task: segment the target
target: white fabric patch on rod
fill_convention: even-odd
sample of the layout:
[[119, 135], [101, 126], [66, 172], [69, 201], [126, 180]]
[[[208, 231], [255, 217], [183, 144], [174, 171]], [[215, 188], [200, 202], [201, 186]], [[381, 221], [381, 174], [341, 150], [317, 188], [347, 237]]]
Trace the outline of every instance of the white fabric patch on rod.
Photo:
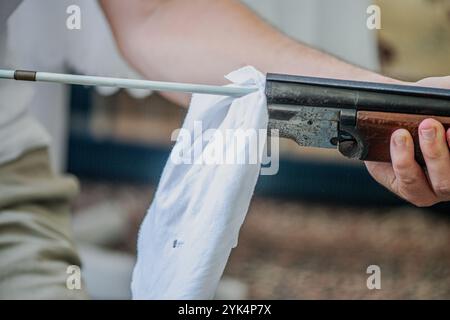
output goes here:
[[[265, 76], [252, 67], [243, 67], [225, 77], [235, 84], [246, 86], [258, 86], [259, 90], [239, 98], [196, 94], [193, 98], [182, 129], [192, 134], [193, 138], [187, 146], [185, 140], [178, 140], [165, 167], [152, 203], [141, 226], [138, 239], [137, 258], [132, 281], [133, 299], [212, 299], [214, 295], [231, 251], [237, 244], [239, 230], [245, 218], [261, 167], [261, 157], [266, 140], [266, 135], [262, 138], [253, 136], [246, 140], [245, 147], [249, 150], [257, 143], [259, 156], [256, 163], [236, 164], [177, 164], [171, 159], [181, 150], [200, 150], [194, 157], [204, 156], [210, 148], [212, 142], [202, 141], [201, 136], [211, 128], [221, 132], [241, 130], [267, 131], [268, 119], [266, 97], [264, 93]], [[225, 153], [235, 146], [224, 142], [223, 147]], [[201, 121], [202, 131], [195, 130], [195, 124]]]

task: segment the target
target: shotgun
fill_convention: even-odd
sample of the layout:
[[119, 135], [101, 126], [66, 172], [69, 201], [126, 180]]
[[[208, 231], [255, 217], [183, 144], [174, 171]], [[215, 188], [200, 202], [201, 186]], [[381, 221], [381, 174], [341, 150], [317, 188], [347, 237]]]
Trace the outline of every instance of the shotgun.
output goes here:
[[[338, 149], [347, 158], [371, 161], [390, 162], [390, 137], [396, 129], [405, 128], [412, 134], [415, 146], [415, 157], [419, 163], [424, 164], [424, 160], [419, 147], [418, 128], [420, 122], [427, 118], [433, 118], [441, 122], [447, 130], [450, 126], [450, 90], [415, 86], [410, 86], [330, 79], [268, 73], [266, 79], [265, 92], [267, 99], [269, 118], [269, 129], [278, 129], [279, 136], [296, 141], [300, 146]], [[238, 97], [257, 91], [257, 87], [219, 86], [114, 78], [75, 75], [19, 70], [0, 70], [0, 79], [49, 82], [82, 85], [93, 85], [181, 92], [211, 94]]]
[[279, 136], [295, 140], [300, 146], [327, 148], [336, 148], [345, 156], [352, 159], [383, 162], [390, 162], [390, 138], [393, 132], [400, 128], [406, 129], [412, 134], [415, 146], [415, 156], [418, 163], [425, 164], [419, 145], [418, 130], [419, 123], [428, 118], [433, 118], [441, 122], [447, 130], [450, 126], [450, 90], [424, 87], [386, 84], [307, 77], [276, 74], [267, 74], [266, 92], [269, 114], [269, 128], [279, 129]]

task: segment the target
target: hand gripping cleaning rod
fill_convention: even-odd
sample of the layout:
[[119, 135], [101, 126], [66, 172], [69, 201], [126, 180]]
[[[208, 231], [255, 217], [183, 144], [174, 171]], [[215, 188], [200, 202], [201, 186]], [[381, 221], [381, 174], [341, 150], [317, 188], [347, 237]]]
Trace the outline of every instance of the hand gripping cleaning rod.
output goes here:
[[166, 91], [218, 95], [236, 97], [240, 97], [259, 90], [256, 86], [246, 87], [233, 85], [225, 86], [220, 86], [196, 84], [155, 81], [106, 77], [88, 76], [67, 74], [17, 70], [8, 70], [0, 69], [0, 79], [46, 82], [65, 84], [92, 86], [100, 86], [124, 88], [143, 89], [147, 89], [157, 91]]

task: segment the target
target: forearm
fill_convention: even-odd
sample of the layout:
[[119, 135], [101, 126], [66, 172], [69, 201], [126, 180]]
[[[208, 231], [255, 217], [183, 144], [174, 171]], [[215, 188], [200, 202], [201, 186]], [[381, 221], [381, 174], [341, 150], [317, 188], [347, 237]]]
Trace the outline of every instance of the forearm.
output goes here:
[[[239, 2], [231, 0], [204, 0], [140, 1], [102, 0], [102, 4], [123, 55], [133, 66], [147, 78], [171, 81], [219, 84], [224, 83], [223, 75], [237, 68], [248, 64], [254, 66], [263, 72], [271, 72], [297, 74], [315, 76], [386, 82], [394, 81], [367, 70], [356, 67], [294, 41], [273, 28]], [[188, 100], [182, 95], [172, 95], [178, 102], [186, 104]]]

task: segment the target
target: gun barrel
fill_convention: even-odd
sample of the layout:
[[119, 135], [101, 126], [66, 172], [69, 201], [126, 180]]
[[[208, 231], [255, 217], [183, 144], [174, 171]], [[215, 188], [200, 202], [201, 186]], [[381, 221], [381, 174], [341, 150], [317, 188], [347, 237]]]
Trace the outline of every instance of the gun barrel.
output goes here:
[[358, 111], [371, 111], [443, 116], [450, 116], [450, 90], [415, 86], [410, 86], [353, 81], [308, 77], [277, 74], [267, 74], [266, 93], [268, 104], [278, 104], [308, 106], [326, 108], [354, 109]]

